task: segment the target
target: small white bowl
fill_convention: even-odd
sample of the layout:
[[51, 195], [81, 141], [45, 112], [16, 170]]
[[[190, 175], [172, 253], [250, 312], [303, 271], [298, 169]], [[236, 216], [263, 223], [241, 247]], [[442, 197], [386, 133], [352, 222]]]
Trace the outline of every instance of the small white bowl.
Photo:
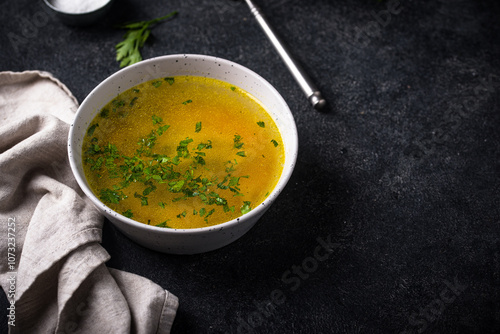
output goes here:
[[[94, 23], [103, 17], [109, 10], [114, 0], [88, 1], [87, 5], [85, 1], [76, 0], [78, 1], [70, 0], [44, 0], [44, 2], [49, 9], [54, 12], [57, 17], [64, 23], [68, 25], [79, 26], [88, 25]], [[73, 7], [67, 6], [72, 3]]]
[[[247, 68], [230, 61], [210, 56], [186, 54], [164, 56], [143, 61], [120, 70], [103, 81], [88, 95], [79, 108], [70, 129], [68, 147], [70, 164], [75, 177], [81, 188], [103, 214], [121, 231], [131, 239], [148, 248], [164, 253], [187, 254], [202, 253], [220, 248], [238, 239], [252, 227], [276, 199], [287, 183], [294, 169], [298, 152], [298, 138], [296, 126], [293, 116], [288, 106], [276, 89], [260, 76]], [[179, 76], [188, 75], [208, 77], [224, 81], [246, 90], [261, 102], [276, 123], [282, 136], [285, 152], [285, 161], [281, 177], [271, 194], [257, 207], [236, 219], [214, 226], [191, 229], [171, 229], [147, 225], [126, 217], [112, 210], [100, 201], [92, 192], [85, 178], [82, 162], [82, 142], [89, 125], [98, 112], [110, 101], [119, 94], [143, 82], [168, 76]]]

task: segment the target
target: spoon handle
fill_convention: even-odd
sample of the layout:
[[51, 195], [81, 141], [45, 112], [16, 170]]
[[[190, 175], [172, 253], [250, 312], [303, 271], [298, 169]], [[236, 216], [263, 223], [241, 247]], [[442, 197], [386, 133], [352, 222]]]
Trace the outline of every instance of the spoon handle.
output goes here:
[[321, 109], [326, 103], [321, 94], [305, 71], [303, 69], [293, 58], [283, 42], [277, 35], [262, 14], [259, 8], [250, 0], [245, 0], [250, 9], [251, 12], [254, 16], [268, 38], [271, 42], [301, 88], [312, 106], [316, 109]]

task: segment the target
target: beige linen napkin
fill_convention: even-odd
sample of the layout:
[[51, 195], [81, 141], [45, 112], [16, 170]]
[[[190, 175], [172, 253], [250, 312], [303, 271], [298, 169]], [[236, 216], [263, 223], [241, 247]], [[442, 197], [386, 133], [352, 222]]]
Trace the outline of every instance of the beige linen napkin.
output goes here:
[[49, 73], [36, 71], [20, 72], [0, 72], [0, 283], [11, 303], [7, 311], [10, 333], [169, 333], [178, 307], [178, 298], [146, 278], [106, 267], [105, 262], [109, 259], [109, 255], [100, 244], [103, 218], [79, 188], [70, 170], [67, 155], [67, 137], [69, 128], [78, 104], [69, 90]]

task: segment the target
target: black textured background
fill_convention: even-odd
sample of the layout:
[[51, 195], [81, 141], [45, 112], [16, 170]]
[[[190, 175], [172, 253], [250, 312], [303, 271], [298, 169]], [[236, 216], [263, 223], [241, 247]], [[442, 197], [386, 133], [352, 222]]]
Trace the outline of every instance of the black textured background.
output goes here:
[[[42, 1], [2, 1], [0, 9], [0, 70], [47, 70], [67, 85], [80, 102], [98, 83], [119, 69], [113, 46], [121, 40], [123, 32], [112, 27], [124, 21], [150, 19], [178, 9], [178, 17], [155, 27], [151, 39], [143, 49], [144, 58], [177, 53], [201, 53], [229, 59], [252, 69], [272, 83], [288, 102], [298, 126], [300, 150], [296, 169], [284, 193], [250, 232], [226, 248], [195, 256], [173, 256], [152, 252], [129, 241], [106, 221], [102, 243], [112, 256], [109, 266], [145, 276], [177, 295], [181, 302], [171, 333], [498, 333], [500, 329], [500, 2], [493, 0], [400, 1], [393, 13], [387, 12], [388, 3], [375, 0], [256, 0], [269, 20], [322, 91], [330, 106], [322, 114], [313, 110], [242, 1], [225, 0], [152, 1], [117, 0], [105, 20], [86, 28], [68, 27], [46, 14]], [[322, 261], [311, 261], [320, 242], [330, 242], [331, 255]], [[7, 300], [2, 293], [0, 307], [6, 310]], [[281, 298], [270, 304], [277, 290], [282, 292]], [[6, 317], [1, 316], [1, 330], [6, 331]]]

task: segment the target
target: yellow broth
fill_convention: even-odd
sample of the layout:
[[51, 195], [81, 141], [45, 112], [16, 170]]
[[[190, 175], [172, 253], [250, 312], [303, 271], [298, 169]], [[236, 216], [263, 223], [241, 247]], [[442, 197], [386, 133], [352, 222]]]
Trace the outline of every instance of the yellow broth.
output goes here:
[[120, 94], [103, 108], [88, 127], [82, 150], [86, 178], [94, 194], [113, 210], [139, 222], [160, 227], [183, 229], [204, 227], [219, 224], [236, 218], [262, 203], [276, 185], [283, 169], [284, 151], [281, 135], [274, 121], [257, 100], [244, 90], [219, 80], [194, 76], [177, 76], [157, 79], [140, 84]]

